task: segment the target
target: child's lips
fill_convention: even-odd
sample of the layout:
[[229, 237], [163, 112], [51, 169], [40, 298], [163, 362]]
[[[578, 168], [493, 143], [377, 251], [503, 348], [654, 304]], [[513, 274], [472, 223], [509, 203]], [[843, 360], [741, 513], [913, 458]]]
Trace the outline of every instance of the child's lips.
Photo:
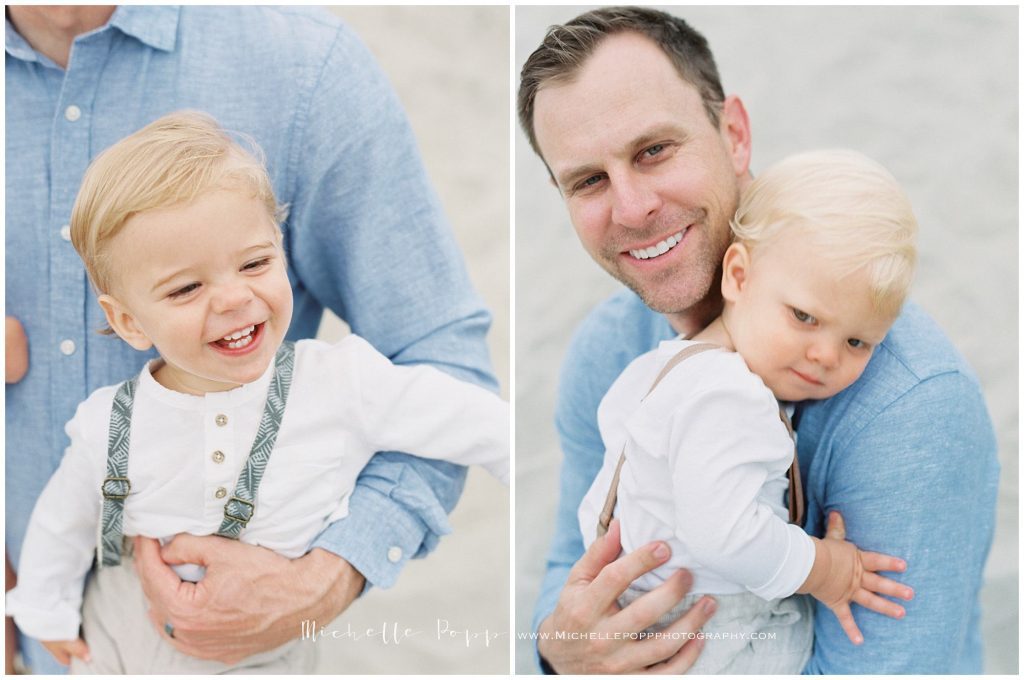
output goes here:
[[795, 369], [791, 369], [794, 374], [795, 374], [803, 380], [811, 384], [818, 386], [823, 386], [824, 383], [813, 378]]
[[244, 353], [257, 345], [262, 335], [265, 322], [261, 322], [246, 326], [230, 333], [222, 338], [207, 343], [217, 350], [223, 353], [238, 354]]

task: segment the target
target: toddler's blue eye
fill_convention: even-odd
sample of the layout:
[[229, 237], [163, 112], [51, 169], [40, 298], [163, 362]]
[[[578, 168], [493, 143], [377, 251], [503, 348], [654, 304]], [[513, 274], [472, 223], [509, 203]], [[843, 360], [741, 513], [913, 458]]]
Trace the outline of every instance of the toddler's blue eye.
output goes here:
[[815, 323], [816, 319], [812, 316], [796, 308], [792, 308], [793, 315], [799, 322], [808, 324]]
[[854, 338], [852, 338], [847, 341], [849, 345], [854, 348], [861, 348], [866, 346], [866, 343], [864, 341]]

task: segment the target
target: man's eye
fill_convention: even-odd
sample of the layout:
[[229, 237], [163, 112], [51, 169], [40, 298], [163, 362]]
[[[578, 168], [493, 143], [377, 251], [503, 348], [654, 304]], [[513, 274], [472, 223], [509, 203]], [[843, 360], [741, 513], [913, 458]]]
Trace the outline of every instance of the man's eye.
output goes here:
[[175, 299], [185, 296], [192, 292], [200, 287], [200, 283], [191, 283], [170, 293], [168, 297]]
[[795, 319], [801, 323], [812, 324], [816, 322], [816, 319], [812, 316], [796, 308], [792, 308], [793, 315]]
[[594, 175], [583, 180], [579, 185], [580, 188], [587, 188], [595, 185], [600, 182], [603, 177], [602, 175]]
[[657, 144], [647, 148], [642, 152], [644, 156], [652, 157], [657, 155], [661, 153], [665, 148], [665, 144]]

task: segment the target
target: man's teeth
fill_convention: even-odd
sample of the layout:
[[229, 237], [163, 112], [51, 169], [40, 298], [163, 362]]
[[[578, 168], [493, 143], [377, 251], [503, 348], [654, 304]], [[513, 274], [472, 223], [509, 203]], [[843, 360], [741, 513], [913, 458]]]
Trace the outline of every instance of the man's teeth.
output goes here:
[[643, 260], [655, 257], [663, 254], [671, 249], [681, 241], [685, 230], [675, 234], [653, 246], [643, 249], [630, 250], [629, 252], [634, 258]]
[[252, 334], [256, 325], [252, 325], [247, 328], [224, 337], [222, 340], [227, 343], [227, 347], [234, 349], [244, 347], [253, 341]]

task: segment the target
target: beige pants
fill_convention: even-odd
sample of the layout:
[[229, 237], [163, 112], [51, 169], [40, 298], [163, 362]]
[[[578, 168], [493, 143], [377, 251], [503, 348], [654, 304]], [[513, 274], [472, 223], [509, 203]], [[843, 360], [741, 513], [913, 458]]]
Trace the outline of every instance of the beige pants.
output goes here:
[[70, 670], [74, 674], [309, 674], [314, 671], [316, 660], [315, 646], [308, 641], [294, 640], [276, 649], [250, 657], [233, 666], [183, 655], [161, 636], [147, 615], [148, 607], [130, 555], [124, 556], [120, 566], [103, 568], [94, 572], [86, 589], [83, 607], [83, 636], [90, 649], [91, 663], [73, 659]]
[[[687, 673], [694, 674], [724, 674], [737, 675], [760, 674], [787, 675], [800, 674], [809, 659], [813, 644], [813, 600], [808, 596], [796, 595], [784, 599], [767, 601], [749, 593], [713, 595], [718, 604], [716, 612], [701, 630], [705, 645], [695, 664]], [[703, 595], [689, 594], [645, 633], [656, 634], [688, 611]], [[618, 601], [623, 607], [646, 593], [630, 587]]]

